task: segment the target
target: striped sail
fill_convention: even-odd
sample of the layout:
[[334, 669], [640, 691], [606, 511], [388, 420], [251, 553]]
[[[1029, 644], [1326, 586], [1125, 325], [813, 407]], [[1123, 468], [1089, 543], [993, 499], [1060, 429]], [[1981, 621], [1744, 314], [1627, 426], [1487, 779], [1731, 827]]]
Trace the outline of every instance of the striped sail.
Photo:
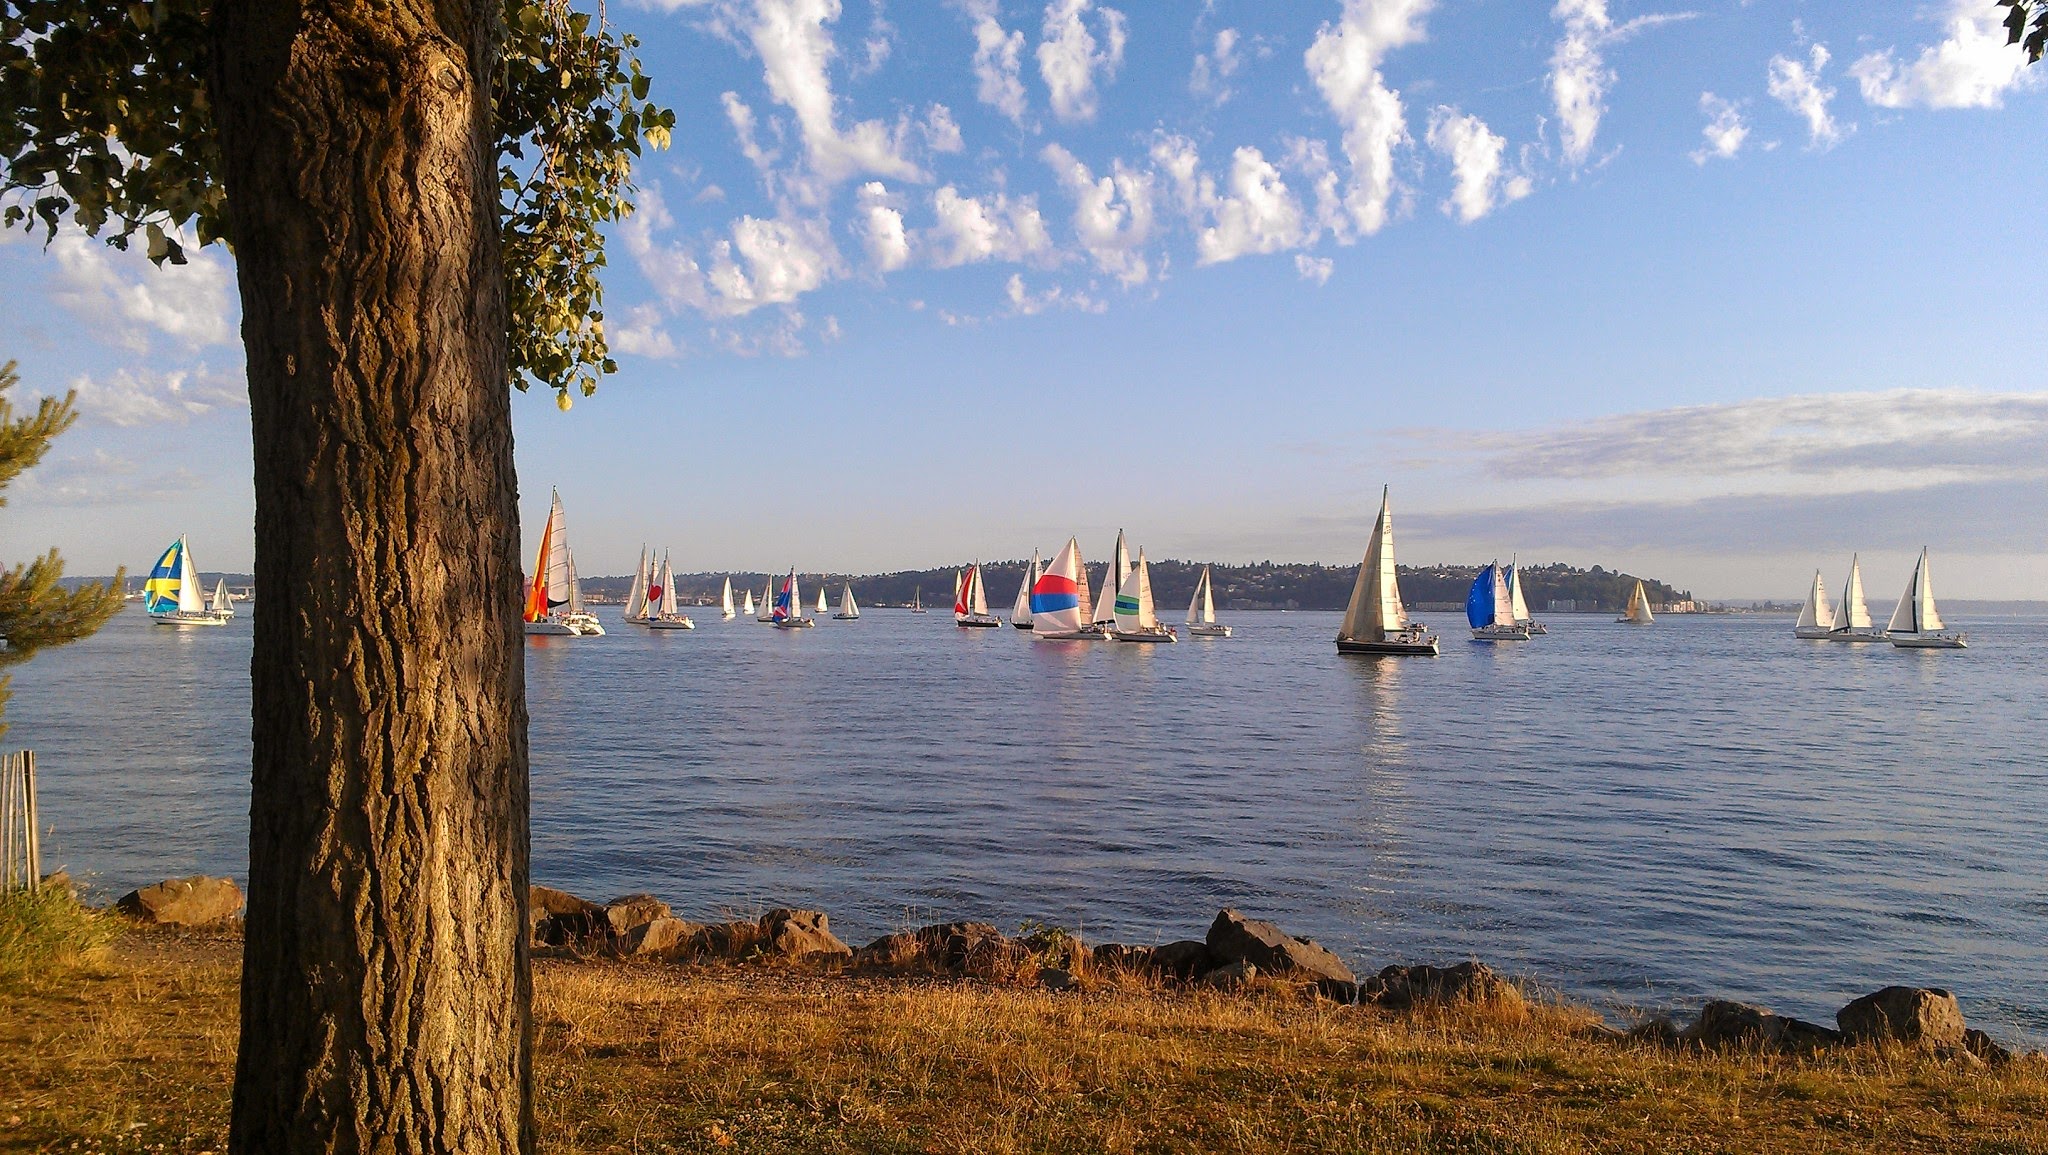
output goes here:
[[1077, 539], [1070, 537], [1069, 541], [1046, 567], [1033, 586], [1029, 602], [1033, 633], [1038, 636], [1068, 634], [1078, 631], [1086, 624], [1086, 581]]
[[551, 555], [556, 524], [555, 513], [551, 511], [543, 526], [538, 552], [522, 616], [526, 622], [538, 622], [545, 618], [548, 612], [547, 583], [548, 560]]
[[1149, 567], [1141, 548], [1136, 564], [1117, 592], [1114, 607], [1115, 628], [1122, 633], [1151, 632], [1159, 626], [1149, 576]]
[[184, 608], [185, 592], [185, 574], [188, 568], [186, 539], [181, 537], [170, 545], [150, 572], [144, 586], [146, 612], [155, 614], [176, 612]]

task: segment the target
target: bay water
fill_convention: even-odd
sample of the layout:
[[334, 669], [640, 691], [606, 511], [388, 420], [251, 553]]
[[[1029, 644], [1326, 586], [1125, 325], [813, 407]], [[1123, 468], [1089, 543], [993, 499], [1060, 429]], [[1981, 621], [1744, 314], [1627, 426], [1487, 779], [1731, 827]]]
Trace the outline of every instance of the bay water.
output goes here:
[[[1550, 618], [1551, 634], [1526, 643], [1472, 644], [1454, 614], [1423, 615], [1445, 638], [1441, 658], [1339, 658], [1336, 613], [1237, 613], [1237, 637], [1164, 646], [1035, 642], [1017, 630], [959, 630], [947, 614], [868, 609], [859, 620], [788, 632], [699, 610], [695, 632], [646, 632], [603, 608], [610, 637], [528, 639], [534, 879], [597, 899], [650, 890], [696, 921], [787, 905], [825, 909], [848, 942], [943, 919], [1063, 925], [1092, 941], [1198, 939], [1218, 908], [1233, 905], [1333, 947], [1357, 968], [1472, 957], [1599, 1007], [1664, 1011], [1727, 996], [1825, 1022], [1847, 1000], [1892, 982], [1953, 988], [1972, 1022], [2011, 1042], [2048, 1043], [2048, 620], [2019, 614], [1974, 620], [1964, 653], [1795, 641], [1788, 617], [1667, 615], [1644, 629], [1589, 615]], [[156, 627], [133, 605], [98, 635], [18, 669], [7, 744], [39, 750], [46, 870], [62, 864], [108, 895], [176, 874], [246, 874], [250, 617], [209, 630]]]

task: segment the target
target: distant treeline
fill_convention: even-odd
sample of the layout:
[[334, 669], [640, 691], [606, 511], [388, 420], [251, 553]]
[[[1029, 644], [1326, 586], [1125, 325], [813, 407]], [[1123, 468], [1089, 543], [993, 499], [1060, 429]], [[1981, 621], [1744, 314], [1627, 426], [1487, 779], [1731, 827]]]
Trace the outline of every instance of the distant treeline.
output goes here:
[[[1245, 566], [1212, 565], [1212, 583], [1218, 608], [1340, 610], [1347, 604], [1358, 567], [1264, 562]], [[1638, 577], [1594, 566], [1590, 571], [1555, 563], [1523, 567], [1524, 596], [1534, 612], [1543, 612], [1552, 600], [1575, 601], [1579, 610], [1620, 611]], [[863, 575], [798, 573], [805, 599], [814, 602], [821, 578], [835, 606], [843, 583], [851, 579], [857, 601], [866, 606], [908, 605], [917, 591], [928, 608], [948, 608], [958, 567]], [[1463, 602], [1480, 566], [1399, 567], [1398, 576], [1406, 603]], [[727, 576], [733, 580], [736, 602], [785, 576], [753, 572], [676, 574], [678, 598], [689, 604], [715, 600]], [[1150, 562], [1154, 594], [1163, 615], [1188, 605], [1204, 563], [1164, 559]], [[984, 581], [991, 610], [1007, 615], [1027, 568], [1024, 561], [984, 562]], [[623, 601], [631, 584], [630, 577], [583, 577], [585, 596]], [[1643, 578], [1650, 600], [1658, 605], [1691, 599], [1692, 595], [1651, 578]], [[1106, 563], [1092, 565], [1090, 589], [1099, 592]]]

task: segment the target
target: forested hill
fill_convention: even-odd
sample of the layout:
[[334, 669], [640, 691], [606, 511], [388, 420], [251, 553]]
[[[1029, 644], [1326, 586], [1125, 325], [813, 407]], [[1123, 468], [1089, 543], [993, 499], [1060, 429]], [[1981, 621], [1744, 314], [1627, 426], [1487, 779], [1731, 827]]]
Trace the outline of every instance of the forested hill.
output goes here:
[[[1346, 606], [1358, 567], [1264, 562], [1246, 566], [1213, 565], [1212, 578], [1218, 608], [1340, 610]], [[1620, 611], [1638, 577], [1598, 567], [1580, 569], [1560, 564], [1523, 567], [1524, 596], [1534, 612], [1544, 612], [1552, 600], [1575, 601], [1579, 610]], [[919, 589], [926, 607], [948, 609], [957, 568], [945, 568], [850, 576], [857, 600], [864, 606], [906, 605]], [[1463, 602], [1480, 566], [1398, 567], [1403, 600], [1410, 604]], [[1155, 598], [1164, 615], [1188, 605], [1203, 563], [1168, 560], [1150, 562]], [[679, 597], [687, 603], [714, 600], [725, 577], [732, 577], [737, 601], [749, 587], [758, 595], [772, 577], [759, 573], [697, 573], [675, 575]], [[991, 609], [1007, 616], [1027, 565], [1026, 561], [983, 563], [984, 580]], [[631, 582], [628, 577], [583, 578], [585, 594], [622, 600]], [[813, 600], [821, 576], [835, 605], [846, 575], [798, 574], [807, 600]], [[1660, 605], [1690, 599], [1693, 595], [1646, 576], [1643, 580], [1651, 601]], [[1104, 565], [1097, 563], [1091, 569], [1091, 589], [1099, 591]]]

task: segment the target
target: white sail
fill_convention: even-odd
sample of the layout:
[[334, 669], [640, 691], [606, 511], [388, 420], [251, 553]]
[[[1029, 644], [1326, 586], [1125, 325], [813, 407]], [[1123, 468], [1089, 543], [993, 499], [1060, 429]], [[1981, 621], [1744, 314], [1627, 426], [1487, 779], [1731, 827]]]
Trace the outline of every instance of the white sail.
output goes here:
[[1159, 626], [1149, 576], [1149, 567], [1141, 548], [1136, 564], [1118, 590], [1114, 606], [1114, 618], [1116, 629], [1122, 633], [1155, 632]]
[[1652, 624], [1654, 619], [1643, 582], [1638, 580], [1630, 596], [1624, 617], [1629, 622], [1640, 624]]
[[207, 611], [205, 596], [199, 582], [188, 542], [181, 536], [181, 560], [177, 612], [197, 614]]
[[751, 589], [748, 589], [745, 595], [744, 604], [741, 612], [747, 616], [754, 616], [756, 613], [756, 604]]
[[1828, 600], [1821, 571], [1816, 569], [1809, 593], [1794, 629], [1832, 629], [1834, 622], [1834, 611]]
[[802, 618], [804, 606], [798, 579], [793, 569], [788, 577], [789, 595], [789, 610], [788, 617], [792, 622]]
[[1209, 567], [1205, 566], [1198, 579], [1197, 586], [1191, 598], [1185, 621], [1185, 625], [1192, 626], [1201, 621], [1214, 622], [1213, 604], [1209, 604], [1206, 617], [1203, 617], [1203, 608], [1210, 578]]
[[1873, 625], [1865, 599], [1864, 587], [1860, 572], [1860, 555], [1852, 555], [1852, 567], [1846, 583], [1842, 606], [1842, 616], [1836, 628], [1867, 630]]
[[1012, 617], [1013, 623], [1020, 627], [1029, 627], [1033, 620], [1030, 605], [1030, 596], [1040, 574], [1040, 554], [1035, 550], [1025, 573], [1013, 606]]
[[721, 608], [722, 616], [729, 619], [735, 616], [733, 594], [731, 582], [729, 576], [724, 579], [721, 595]]
[[1340, 640], [1365, 641], [1383, 641], [1388, 632], [1404, 629], [1409, 625], [1398, 587], [1390, 504], [1390, 489], [1383, 488], [1383, 500], [1372, 538], [1367, 548], [1339, 635]]
[[980, 564], [977, 560], [970, 572], [971, 594], [969, 600], [970, 611], [976, 616], [985, 617], [989, 615], [985, 587]]
[[1068, 635], [1080, 630], [1088, 621], [1085, 611], [1086, 574], [1082, 567], [1077, 538], [1071, 538], [1046, 567], [1034, 587], [1031, 600], [1032, 630], [1035, 635]]
[[850, 586], [850, 581], [843, 586], [842, 596], [840, 604], [839, 615], [845, 618], [857, 618], [860, 613]]
[[1888, 633], [1910, 634], [1930, 633], [1942, 630], [1944, 626], [1935, 604], [1931, 589], [1928, 553], [1924, 547], [1907, 587], [1894, 611], [1887, 628]]
[[1493, 588], [1492, 595], [1493, 611], [1492, 624], [1512, 626], [1516, 621], [1512, 597], [1507, 582], [1507, 571], [1494, 562], [1493, 568]]
[[660, 591], [658, 610], [660, 617], [674, 618], [679, 611], [676, 593], [673, 587], [673, 576], [669, 557], [664, 553], [657, 581]]
[[550, 546], [545, 577], [547, 585], [547, 604], [550, 609], [565, 605], [571, 599], [566, 522], [558, 491], [553, 491], [550, 515], [551, 532], [549, 538]]
[[764, 622], [772, 620], [774, 600], [772, 578], [764, 585], [764, 589], [758, 604], [758, 611], [757, 620]]
[[1528, 624], [1532, 619], [1525, 601], [1519, 577], [1518, 559], [1512, 558], [1506, 574], [1506, 585], [1509, 593], [1512, 612], [1512, 623], [1517, 624]]
[[827, 596], [824, 581], [821, 579], [816, 605], [816, 612], [821, 613], [828, 612], [828, 608]]
[[579, 581], [573, 560], [573, 554], [564, 546], [567, 599], [567, 608], [569, 613], [582, 614], [584, 610]]
[[1114, 618], [1114, 600], [1129, 576], [1132, 567], [1124, 532], [1120, 527], [1112, 556], [1105, 571], [1101, 593], [1094, 606], [1094, 622], [1099, 623], [1111, 623]]
[[230, 617], [234, 615], [225, 579], [220, 578], [207, 608], [212, 613], [219, 616]]
[[648, 548], [644, 544], [624, 610], [624, 616], [629, 620], [635, 620], [643, 617], [647, 608], [648, 570], [649, 565]]

